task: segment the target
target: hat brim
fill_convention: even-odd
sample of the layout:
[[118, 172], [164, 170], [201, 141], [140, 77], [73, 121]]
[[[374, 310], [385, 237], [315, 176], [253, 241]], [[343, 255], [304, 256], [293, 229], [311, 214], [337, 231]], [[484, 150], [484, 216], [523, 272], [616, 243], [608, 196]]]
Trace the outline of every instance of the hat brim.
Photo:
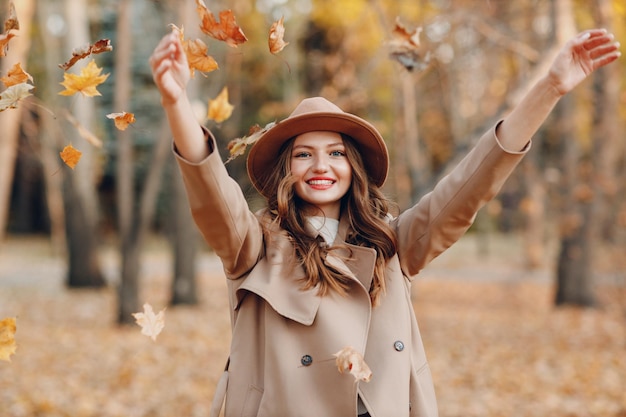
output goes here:
[[263, 194], [260, 182], [267, 177], [268, 171], [276, 167], [276, 159], [281, 148], [288, 140], [301, 134], [313, 131], [329, 131], [346, 134], [355, 141], [361, 154], [370, 181], [377, 186], [382, 186], [387, 178], [388, 170], [388, 153], [386, 145], [382, 137], [376, 128], [365, 120], [349, 113], [325, 112], [313, 112], [290, 117], [278, 123], [261, 136], [250, 150], [247, 162], [247, 168], [250, 179], [255, 188]]

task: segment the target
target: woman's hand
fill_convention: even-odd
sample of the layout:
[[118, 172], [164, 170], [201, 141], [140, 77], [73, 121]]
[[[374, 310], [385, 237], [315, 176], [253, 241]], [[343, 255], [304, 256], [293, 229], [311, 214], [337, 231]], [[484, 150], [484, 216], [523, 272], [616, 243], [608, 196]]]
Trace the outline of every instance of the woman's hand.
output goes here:
[[175, 31], [163, 37], [153, 52], [149, 60], [154, 80], [161, 94], [163, 107], [175, 103], [186, 93], [186, 88], [190, 78], [190, 72], [186, 55], [184, 51], [178, 34]]
[[619, 43], [614, 41], [614, 36], [603, 29], [593, 29], [582, 32], [565, 44], [558, 54], [550, 69], [548, 77], [551, 82], [559, 94], [563, 95], [569, 92], [595, 70], [604, 66], [614, 61], [621, 55], [619, 51]]

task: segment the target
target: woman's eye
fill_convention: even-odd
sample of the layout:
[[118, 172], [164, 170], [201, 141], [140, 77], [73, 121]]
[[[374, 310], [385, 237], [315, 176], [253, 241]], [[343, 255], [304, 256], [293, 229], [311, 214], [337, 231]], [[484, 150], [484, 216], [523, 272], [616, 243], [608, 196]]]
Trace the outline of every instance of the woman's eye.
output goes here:
[[345, 156], [345, 152], [344, 152], [340, 150], [335, 150], [331, 152], [330, 155], [334, 157], [340, 157]]
[[299, 152], [295, 154], [294, 153], [294, 158], [305, 158], [310, 156], [311, 155], [307, 152]]

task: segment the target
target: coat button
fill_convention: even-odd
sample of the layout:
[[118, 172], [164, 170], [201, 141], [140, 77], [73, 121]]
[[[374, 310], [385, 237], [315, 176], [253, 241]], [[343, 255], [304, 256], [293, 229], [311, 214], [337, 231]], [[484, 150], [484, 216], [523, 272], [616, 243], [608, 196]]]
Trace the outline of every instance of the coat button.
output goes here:
[[403, 351], [405, 346], [403, 342], [398, 340], [399, 341], [394, 342], [394, 349], [399, 352]]
[[308, 366], [312, 364], [313, 360], [313, 358], [309, 355], [303, 355], [301, 359], [301, 364], [304, 366]]

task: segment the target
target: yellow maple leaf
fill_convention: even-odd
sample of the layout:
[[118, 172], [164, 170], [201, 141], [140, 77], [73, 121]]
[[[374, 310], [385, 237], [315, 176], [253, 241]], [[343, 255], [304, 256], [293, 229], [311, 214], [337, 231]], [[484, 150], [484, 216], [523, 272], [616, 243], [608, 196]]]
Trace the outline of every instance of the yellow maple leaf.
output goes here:
[[79, 93], [89, 97], [97, 96], [101, 95], [96, 88], [96, 87], [104, 82], [108, 78], [109, 74], [100, 75], [102, 69], [97, 66], [93, 60], [88, 63], [88, 65], [81, 69], [81, 75], [64, 73], [64, 80], [61, 84], [67, 89], [60, 92], [59, 95], [70, 96]]
[[10, 363], [10, 356], [15, 354], [17, 347], [15, 339], [16, 327], [16, 322], [15, 318], [6, 318], [0, 321], [0, 360], [9, 361]]
[[218, 123], [222, 122], [230, 117], [234, 108], [235, 107], [228, 102], [228, 90], [225, 86], [215, 99], [209, 99], [209, 103], [208, 112], [207, 118], [213, 120]]
[[158, 314], [155, 314], [151, 305], [146, 302], [143, 306], [144, 311], [142, 312], [132, 314], [135, 319], [137, 324], [142, 328], [142, 334], [151, 337], [154, 342], [156, 339], [164, 327], [164, 315], [165, 309], [161, 310]]
[[108, 118], [114, 120], [115, 125], [118, 130], [125, 131], [128, 126], [136, 121], [135, 117], [133, 113], [123, 112], [119, 112], [117, 113], [111, 113], [105, 116]]
[[22, 99], [32, 95], [30, 92], [30, 90], [35, 87], [26, 83], [21, 83], [10, 86], [7, 89], [0, 93], [0, 112], [12, 108], [16, 108], [19, 101]]
[[82, 156], [82, 152], [76, 149], [70, 144], [64, 147], [61, 153], [60, 151], [60, 156], [64, 163], [71, 168], [74, 169], [77, 164]]
[[269, 49], [272, 54], [276, 54], [282, 50], [282, 49], [289, 44], [283, 40], [284, 36], [285, 30], [283, 22], [284, 20], [284, 16], [277, 21], [273, 23], [270, 29], [268, 41]]
[[20, 63], [18, 62], [10, 69], [5, 77], [0, 77], [0, 81], [4, 83], [6, 87], [10, 87], [17, 84], [24, 83], [28, 81], [33, 82], [32, 76], [23, 70]]
[[369, 367], [365, 361], [361, 353], [357, 352], [353, 347], [349, 346], [343, 348], [338, 352], [333, 355], [336, 357], [336, 364], [340, 373], [348, 371], [354, 376], [355, 380], [361, 380], [365, 382], [370, 382], [372, 375], [372, 373]]
[[422, 51], [420, 40], [420, 35], [423, 29], [419, 27], [409, 30], [401, 23], [399, 18], [396, 18], [395, 26], [392, 32], [392, 39], [387, 44], [389, 48], [389, 53], [391, 58], [397, 61], [404, 66], [407, 70], [412, 71], [416, 69], [423, 72], [430, 64], [430, 55], [429, 51]]

